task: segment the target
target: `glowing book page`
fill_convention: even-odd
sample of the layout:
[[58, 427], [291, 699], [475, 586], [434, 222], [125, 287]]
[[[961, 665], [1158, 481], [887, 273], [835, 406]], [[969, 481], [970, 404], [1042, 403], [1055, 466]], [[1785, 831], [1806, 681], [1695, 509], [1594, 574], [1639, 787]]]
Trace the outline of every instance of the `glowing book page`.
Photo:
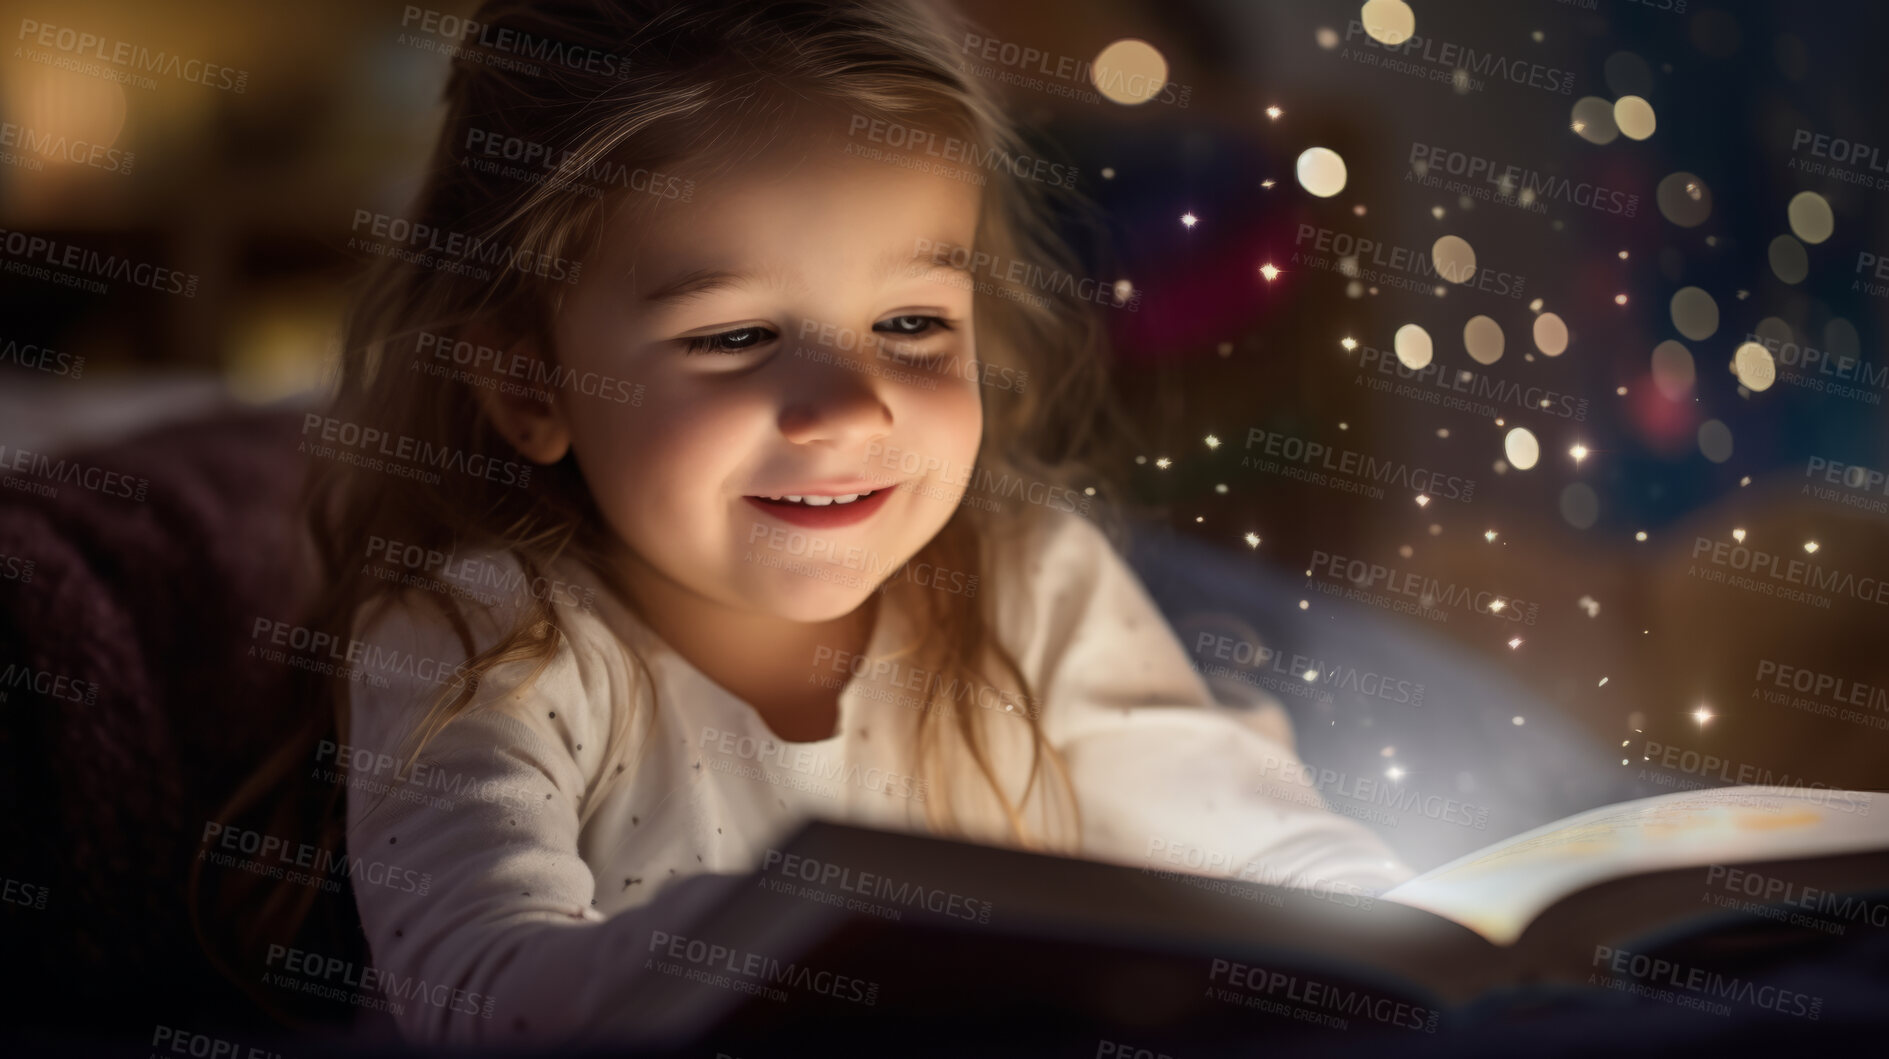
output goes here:
[[1557, 821], [1467, 855], [1403, 883], [1384, 894], [1384, 899], [1428, 910], [1462, 924], [1500, 946], [1514, 942], [1537, 915], [1567, 895], [1606, 880], [1673, 868], [1818, 856], [1889, 848], [1889, 812], [1876, 812], [1871, 793], [1822, 789], [1744, 786], [1668, 794], [1606, 806]]

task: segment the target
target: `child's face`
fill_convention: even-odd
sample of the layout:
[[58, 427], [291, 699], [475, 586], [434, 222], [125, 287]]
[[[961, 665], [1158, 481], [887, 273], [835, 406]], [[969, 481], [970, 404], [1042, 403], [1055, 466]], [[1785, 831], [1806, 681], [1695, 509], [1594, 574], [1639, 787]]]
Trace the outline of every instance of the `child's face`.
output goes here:
[[[558, 413], [596, 503], [631, 553], [625, 572], [632, 582], [656, 576], [719, 605], [806, 622], [831, 620], [855, 611], [876, 585], [932, 538], [953, 514], [977, 455], [982, 428], [969, 278], [931, 249], [972, 245], [981, 194], [975, 185], [849, 153], [847, 117], [809, 118], [780, 129], [767, 151], [697, 181], [690, 201], [655, 199], [609, 213], [600, 242], [556, 323], [557, 359], [563, 367], [642, 384], [641, 405], [582, 398], [561, 401]], [[820, 501], [873, 491], [850, 504]], [[765, 499], [792, 495], [812, 498], [812, 504]]]

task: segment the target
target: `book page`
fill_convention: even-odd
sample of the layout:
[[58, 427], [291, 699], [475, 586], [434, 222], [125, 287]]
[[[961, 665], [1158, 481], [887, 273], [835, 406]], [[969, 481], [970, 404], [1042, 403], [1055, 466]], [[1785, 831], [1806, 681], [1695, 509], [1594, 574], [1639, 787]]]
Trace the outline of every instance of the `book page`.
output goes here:
[[1889, 848], [1889, 812], [1867, 792], [1798, 788], [1743, 786], [1667, 794], [1598, 808], [1543, 826], [1465, 856], [1401, 884], [1383, 895], [1384, 899], [1431, 911], [1469, 927], [1499, 946], [1513, 943], [1538, 914], [1566, 895], [1601, 881], [1671, 868], [1815, 856]]

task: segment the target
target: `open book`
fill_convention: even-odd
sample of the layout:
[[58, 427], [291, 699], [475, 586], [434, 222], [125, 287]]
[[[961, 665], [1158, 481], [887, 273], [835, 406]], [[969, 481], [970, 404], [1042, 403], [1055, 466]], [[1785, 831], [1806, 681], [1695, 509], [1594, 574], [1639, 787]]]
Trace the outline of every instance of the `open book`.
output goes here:
[[1479, 999], [1597, 989], [1724, 1015], [1736, 1003], [1815, 1018], [1822, 1002], [1766, 980], [1762, 953], [1802, 954], [1889, 930], [1889, 801], [1864, 792], [1742, 786], [1671, 794], [1600, 808], [1515, 836], [1408, 881], [1380, 897], [1216, 880], [825, 823], [811, 825], [777, 850], [733, 897], [684, 928], [689, 938], [745, 955], [740, 968], [793, 969], [773, 984], [724, 973], [717, 988], [679, 976], [664, 1001], [675, 1040], [701, 1040], [706, 1028], [755, 1042], [816, 1015], [827, 998], [790, 985], [811, 969], [853, 982], [850, 998], [830, 1003], [835, 1019], [918, 1020], [1009, 1035], [1018, 1016], [1059, 1040], [1114, 1025], [1155, 1054], [1254, 1030], [1258, 1018], [1273, 1035], [1333, 1027], [1429, 1033]]
[[[1837, 896], [1819, 888], [1792, 888], [1785, 875], [1731, 874], [1734, 866], [1757, 861], [1777, 862], [1872, 851], [1889, 852], [1889, 799], [1877, 804], [1867, 792], [1781, 787], [1732, 787], [1668, 794], [1598, 808], [1532, 830], [1467, 855], [1410, 880], [1384, 894], [1384, 899], [1432, 911], [1473, 930], [1496, 945], [1513, 945], [1526, 936], [1544, 911], [1596, 884], [1673, 869], [1703, 868], [1707, 890], [1674, 908], [1652, 907], [1621, 914], [1643, 922], [1683, 918], [1696, 906], [1729, 907], [1772, 902], [1802, 907], [1832, 904]], [[1840, 917], [1867, 915], [1868, 907], [1853, 901], [1841, 909], [1822, 909]], [[1617, 893], [1622, 901], [1645, 904], [1649, 896], [1638, 890]], [[1875, 888], [1889, 888], [1889, 874], [1874, 877]], [[1873, 880], [1862, 876], [1855, 884], [1868, 890]], [[1728, 900], [1710, 900], [1714, 888]], [[1889, 917], [1872, 925], [1889, 928]]]

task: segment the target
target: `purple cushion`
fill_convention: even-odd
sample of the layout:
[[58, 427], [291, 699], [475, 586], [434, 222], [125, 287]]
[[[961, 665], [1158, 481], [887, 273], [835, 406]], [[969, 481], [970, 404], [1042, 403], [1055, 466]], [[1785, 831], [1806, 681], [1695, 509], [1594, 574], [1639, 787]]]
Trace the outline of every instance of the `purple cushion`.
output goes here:
[[[174, 1025], [190, 1012], [242, 1003], [203, 958], [186, 914], [185, 885], [204, 827], [228, 792], [287, 730], [290, 669], [247, 656], [250, 624], [258, 614], [293, 619], [310, 580], [291, 561], [304, 459], [295, 450], [297, 413], [248, 411], [172, 425], [112, 446], [12, 473], [0, 486], [0, 759], [0, 787], [10, 811], [0, 815], [0, 869], [10, 879], [46, 889], [44, 909], [9, 902], [0, 908], [16, 1010], [68, 1029], [149, 1031], [154, 1021]], [[60, 999], [86, 1013], [65, 1020]]]

